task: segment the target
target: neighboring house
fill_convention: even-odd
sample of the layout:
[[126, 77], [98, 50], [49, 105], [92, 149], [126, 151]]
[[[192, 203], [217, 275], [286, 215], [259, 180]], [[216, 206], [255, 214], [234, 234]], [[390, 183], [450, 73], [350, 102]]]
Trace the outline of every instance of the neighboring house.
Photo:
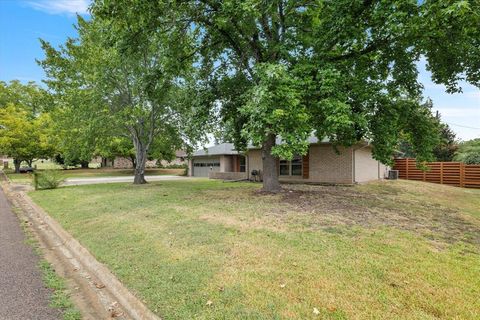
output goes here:
[[[99, 163], [101, 167], [112, 167], [116, 169], [129, 169], [133, 168], [133, 161], [129, 158], [116, 156], [114, 159], [108, 159], [100, 157], [95, 157], [97, 158], [92, 159], [92, 163]], [[171, 165], [187, 165], [187, 154], [184, 150], [179, 150], [175, 152], [176, 157], [171, 161], [161, 160], [161, 165], [165, 167]], [[146, 168], [153, 168], [158, 167], [158, 160], [146, 160]]]
[[[330, 183], [349, 184], [381, 179], [385, 177], [387, 167], [378, 161], [372, 158], [372, 146], [367, 143], [360, 143], [351, 147], [338, 147], [338, 154], [327, 140], [319, 141], [316, 137], [311, 137], [308, 155], [296, 157], [290, 161], [280, 159], [277, 164], [280, 181], [316, 183]], [[248, 147], [247, 151], [243, 154], [235, 150], [233, 144], [223, 143], [204, 150], [196, 151], [189, 161], [189, 175], [197, 177], [209, 177], [213, 179], [239, 180], [241, 179], [262, 180], [262, 161], [261, 150], [252, 146]], [[258, 176], [252, 175], [253, 170], [257, 172]]]
[[[111, 164], [112, 167], [116, 169], [132, 169], [133, 167], [133, 163], [131, 159], [130, 158], [120, 157], [115, 157], [113, 160], [113, 164]], [[145, 167], [148, 168], [153, 168], [157, 167], [157, 160], [147, 160], [146, 163]]]
[[11, 161], [13, 161], [13, 159], [8, 157], [7, 155], [0, 155], [0, 166], [4, 169], [8, 169], [9, 163]]
[[174, 165], [179, 165], [177, 166], [183, 165], [187, 165], [187, 159], [188, 155], [187, 154], [184, 150], [177, 150], [175, 153], [175, 159], [174, 159], [171, 161], [161, 160], [160, 164], [164, 167], [166, 167]]

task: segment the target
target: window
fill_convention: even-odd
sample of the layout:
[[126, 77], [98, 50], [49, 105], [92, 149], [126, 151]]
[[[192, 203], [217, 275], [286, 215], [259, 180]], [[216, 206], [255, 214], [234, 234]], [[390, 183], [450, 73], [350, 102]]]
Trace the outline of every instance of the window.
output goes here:
[[291, 175], [294, 176], [301, 176], [302, 174], [302, 157], [298, 156], [297, 156], [293, 158], [291, 162]]
[[239, 172], [246, 172], [246, 158], [243, 156], [239, 156]]
[[280, 164], [279, 171], [280, 176], [302, 176], [302, 157], [300, 156], [295, 156], [291, 161], [285, 160], [280, 160]]
[[289, 161], [285, 160], [280, 160], [280, 175], [290, 175]]

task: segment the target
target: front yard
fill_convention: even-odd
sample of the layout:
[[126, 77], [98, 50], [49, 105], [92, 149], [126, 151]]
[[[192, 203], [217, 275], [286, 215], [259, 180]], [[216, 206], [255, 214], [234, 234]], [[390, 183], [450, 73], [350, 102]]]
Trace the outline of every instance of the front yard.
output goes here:
[[353, 187], [286, 186], [286, 191], [278, 195], [265, 195], [258, 192], [259, 184], [227, 183], [199, 179], [186, 181], [168, 181], [140, 186], [125, 184], [92, 185], [31, 192], [31, 197], [55, 218], [102, 262], [106, 265], [156, 313], [165, 319], [367, 319], [432, 319], [443, 318], [480, 319], [480, 191], [407, 181], [381, 182]]

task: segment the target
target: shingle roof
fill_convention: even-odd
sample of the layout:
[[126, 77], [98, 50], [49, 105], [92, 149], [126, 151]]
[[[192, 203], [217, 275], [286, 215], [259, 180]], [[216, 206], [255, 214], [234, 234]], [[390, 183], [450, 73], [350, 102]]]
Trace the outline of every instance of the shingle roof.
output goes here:
[[230, 143], [222, 143], [205, 149], [201, 149], [194, 152], [192, 156], [198, 156], [217, 155], [234, 155], [238, 154], [238, 150], [235, 150], [234, 144]]
[[[235, 155], [239, 153], [235, 148], [233, 143], [222, 143], [205, 149], [201, 149], [194, 152], [192, 156], [200, 156], [221, 155]], [[328, 138], [324, 138], [320, 142], [318, 138], [312, 135], [308, 139], [309, 144], [324, 143], [328, 143], [330, 142]], [[259, 147], [256, 147], [251, 144], [247, 145], [247, 149], [256, 149]], [[276, 144], [282, 144], [282, 140], [279, 138], [277, 138]]]
[[176, 158], [177, 157], [187, 157], [188, 154], [187, 153], [185, 150], [179, 150], [175, 151]]

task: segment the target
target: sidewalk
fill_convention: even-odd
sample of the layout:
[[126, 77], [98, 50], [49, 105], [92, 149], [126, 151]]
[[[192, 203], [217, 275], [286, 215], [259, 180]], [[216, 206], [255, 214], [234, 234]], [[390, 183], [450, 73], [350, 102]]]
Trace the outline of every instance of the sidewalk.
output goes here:
[[61, 315], [60, 311], [48, 307], [50, 291], [44, 287], [41, 273], [37, 266], [39, 259], [35, 254], [30, 246], [24, 243], [25, 236], [22, 230], [17, 216], [13, 213], [2, 189], [0, 187], [0, 319], [5, 320], [30, 319], [39, 319], [43, 320], [60, 319]]

